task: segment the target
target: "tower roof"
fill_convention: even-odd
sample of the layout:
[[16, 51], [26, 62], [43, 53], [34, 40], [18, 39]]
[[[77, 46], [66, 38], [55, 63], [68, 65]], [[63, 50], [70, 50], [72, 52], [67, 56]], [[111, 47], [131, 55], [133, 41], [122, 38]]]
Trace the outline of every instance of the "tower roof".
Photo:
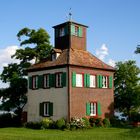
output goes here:
[[53, 28], [59, 27], [60, 25], [60, 27], [65, 25], [68, 24], [75, 24], [80, 26], [84, 26], [84, 27], [88, 28], [88, 26], [75, 22], [71, 21], [66, 21], [68, 22], [64, 22], [64, 23], [53, 26]]

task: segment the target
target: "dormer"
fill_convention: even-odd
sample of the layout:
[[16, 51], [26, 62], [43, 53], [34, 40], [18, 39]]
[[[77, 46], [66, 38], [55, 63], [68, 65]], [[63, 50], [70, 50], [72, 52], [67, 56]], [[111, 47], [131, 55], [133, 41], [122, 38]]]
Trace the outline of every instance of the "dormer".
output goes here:
[[62, 49], [60, 50], [72, 48], [82, 50], [86, 50], [86, 30], [87, 26], [77, 23], [69, 21], [55, 26], [53, 27], [55, 31], [55, 48], [58, 49]]
[[59, 49], [54, 49], [56, 48], [52, 49], [51, 54], [51, 60], [53, 61], [57, 59], [61, 53], [62, 51]]

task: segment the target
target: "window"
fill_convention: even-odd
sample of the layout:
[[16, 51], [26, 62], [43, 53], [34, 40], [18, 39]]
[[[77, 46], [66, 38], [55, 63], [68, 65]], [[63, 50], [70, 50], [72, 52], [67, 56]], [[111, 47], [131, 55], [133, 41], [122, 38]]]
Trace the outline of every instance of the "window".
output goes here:
[[44, 116], [49, 116], [49, 102], [45, 102], [47, 103], [44, 103]]
[[49, 102], [44, 102], [40, 103], [40, 111], [39, 109], [40, 113], [40, 116], [44, 116], [48, 117], [49, 116], [53, 116], [53, 103]]
[[86, 105], [86, 115], [89, 116], [101, 116], [102, 114], [101, 110], [101, 106], [100, 102], [87, 102]]
[[65, 35], [65, 29], [64, 28], [60, 28], [59, 33], [60, 38], [61, 37]]
[[33, 89], [37, 89], [38, 87], [38, 76], [33, 76], [32, 79], [32, 83], [33, 83], [32, 87]]
[[90, 75], [90, 87], [94, 87], [95, 89], [96, 85], [96, 76], [94, 75]]
[[62, 87], [62, 73], [56, 73], [55, 77], [56, 75], [56, 87]]
[[90, 116], [96, 116], [97, 115], [96, 111], [97, 113], [97, 103], [95, 102], [91, 102], [90, 105]]
[[83, 87], [83, 75], [81, 74], [76, 74], [76, 87]]
[[73, 25], [72, 23], [71, 28], [71, 34], [76, 36], [81, 37], [83, 36], [83, 32], [82, 34], [83, 30], [82, 27], [77, 25]]
[[44, 88], [49, 88], [50, 87], [49, 80], [49, 74], [45, 74], [44, 77]]
[[106, 76], [102, 76], [102, 88], [107, 88], [108, 86], [108, 77]]
[[75, 35], [78, 36], [79, 34], [79, 27], [77, 26], [75, 26]]
[[59, 53], [53, 53], [52, 56], [52, 61], [56, 60], [59, 56], [61, 54]]
[[52, 54], [52, 61], [56, 60], [56, 54], [54, 54], [56, 53]]

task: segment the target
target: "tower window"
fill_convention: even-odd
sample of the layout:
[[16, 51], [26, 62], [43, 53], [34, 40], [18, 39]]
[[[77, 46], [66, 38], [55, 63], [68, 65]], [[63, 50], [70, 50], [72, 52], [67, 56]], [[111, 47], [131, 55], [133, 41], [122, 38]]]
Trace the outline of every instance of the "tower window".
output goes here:
[[79, 34], [79, 27], [77, 26], [75, 26], [75, 35], [78, 36]]
[[61, 37], [65, 35], [65, 29], [64, 28], [60, 28], [59, 33], [60, 38]]
[[71, 28], [71, 35], [76, 35], [74, 36], [82, 37], [83, 35], [83, 28], [81, 26], [73, 25], [72, 23]]

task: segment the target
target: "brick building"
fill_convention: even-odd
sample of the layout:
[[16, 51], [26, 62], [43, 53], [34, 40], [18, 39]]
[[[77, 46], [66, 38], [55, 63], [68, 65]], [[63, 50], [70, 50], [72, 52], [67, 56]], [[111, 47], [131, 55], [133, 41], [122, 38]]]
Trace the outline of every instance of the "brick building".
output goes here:
[[55, 46], [51, 53], [51, 60], [44, 61], [37, 64], [32, 65], [28, 70], [29, 82], [28, 97], [27, 110], [27, 121], [37, 121], [42, 119], [42, 117], [50, 117], [54, 120], [56, 120], [63, 117], [68, 120], [72, 117], [96, 116], [104, 118], [105, 117], [111, 117], [114, 111], [113, 107], [114, 101], [114, 91], [113, 80], [114, 68], [106, 64], [93, 55], [87, 51], [86, 42], [86, 32], [87, 26], [73, 22], [69, 21], [53, 27], [55, 31]]

